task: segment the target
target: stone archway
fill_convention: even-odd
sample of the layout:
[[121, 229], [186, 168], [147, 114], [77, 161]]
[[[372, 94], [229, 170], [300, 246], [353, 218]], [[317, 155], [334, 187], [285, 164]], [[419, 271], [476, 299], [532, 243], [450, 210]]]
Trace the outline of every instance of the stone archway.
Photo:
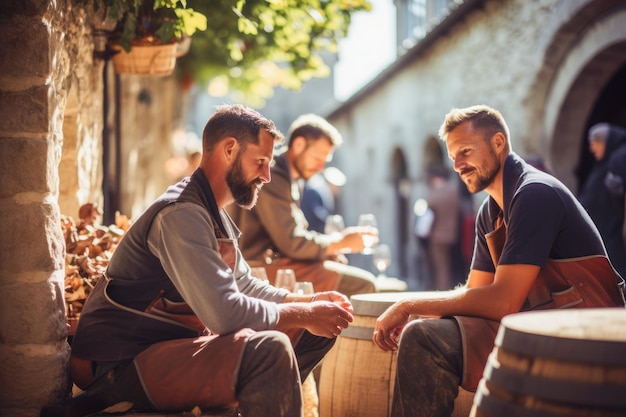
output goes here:
[[541, 147], [547, 156], [546, 160], [552, 172], [572, 190], [576, 192], [577, 182], [575, 168], [579, 158], [580, 140], [584, 135], [590, 114], [596, 101], [607, 83], [626, 61], [626, 9], [623, 5], [603, 14], [588, 25], [556, 69], [545, 101], [543, 116], [543, 143]]
[[579, 139], [579, 157], [575, 171], [579, 189], [587, 178], [596, 161], [589, 149], [589, 143], [587, 137], [588, 130], [593, 124], [604, 122], [626, 127], [626, 103], [624, 100], [624, 92], [626, 92], [626, 60], [621, 68], [616, 72], [610, 80], [599, 93], [588, 119], [585, 127]]

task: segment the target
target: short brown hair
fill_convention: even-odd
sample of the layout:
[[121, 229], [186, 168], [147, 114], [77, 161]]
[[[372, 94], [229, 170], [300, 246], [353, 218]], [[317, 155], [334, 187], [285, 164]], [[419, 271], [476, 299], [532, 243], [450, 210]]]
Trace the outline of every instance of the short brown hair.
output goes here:
[[509, 129], [503, 117], [500, 112], [486, 105], [476, 105], [471, 107], [461, 108], [453, 108], [446, 116], [438, 132], [440, 138], [445, 141], [449, 133], [461, 124], [470, 120], [473, 129], [484, 133], [486, 139], [488, 139], [498, 132], [504, 135], [509, 146], [510, 142]]
[[339, 146], [343, 143], [343, 138], [337, 129], [325, 119], [320, 116], [313, 114], [305, 114], [298, 117], [291, 125], [289, 129], [289, 146], [295, 137], [304, 137], [307, 141], [312, 140], [317, 140], [321, 138], [327, 138], [335, 148]]
[[266, 118], [255, 110], [246, 106], [238, 104], [231, 105], [220, 105], [208, 121], [203, 131], [202, 141], [203, 143], [203, 152], [210, 152], [218, 142], [228, 137], [234, 137], [244, 148], [249, 143], [258, 144], [260, 130], [263, 129], [269, 133], [273, 138], [275, 143], [279, 144], [284, 141], [284, 137], [272, 121]]

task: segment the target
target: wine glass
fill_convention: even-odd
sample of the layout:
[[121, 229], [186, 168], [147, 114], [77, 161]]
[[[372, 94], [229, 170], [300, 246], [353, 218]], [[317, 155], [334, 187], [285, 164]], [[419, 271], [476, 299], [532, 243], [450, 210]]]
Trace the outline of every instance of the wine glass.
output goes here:
[[374, 248], [373, 253], [373, 261], [376, 268], [379, 272], [378, 279], [382, 279], [386, 278], [385, 271], [390, 266], [391, 262], [391, 252], [390, 247], [386, 244], [379, 244]]
[[262, 281], [269, 282], [269, 280], [266, 271], [264, 267], [252, 267], [251, 270], [251, 275], [256, 278]]
[[[377, 228], [377, 224], [376, 217], [371, 213], [368, 213], [359, 215], [357, 225], [361, 227], [368, 227]], [[376, 237], [371, 235], [363, 235], [363, 242], [365, 247], [361, 253], [366, 254], [372, 254], [372, 249], [376, 242]]]
[[293, 292], [299, 295], [313, 295], [314, 293], [313, 284], [310, 282], [303, 281], [301, 282], [296, 282]]
[[296, 278], [293, 269], [278, 269], [276, 273], [275, 287], [279, 288], [283, 288], [293, 292], [296, 282]]
[[334, 235], [341, 234], [345, 227], [345, 223], [343, 217], [337, 214], [327, 216], [325, 223], [324, 229], [324, 233], [328, 235]]

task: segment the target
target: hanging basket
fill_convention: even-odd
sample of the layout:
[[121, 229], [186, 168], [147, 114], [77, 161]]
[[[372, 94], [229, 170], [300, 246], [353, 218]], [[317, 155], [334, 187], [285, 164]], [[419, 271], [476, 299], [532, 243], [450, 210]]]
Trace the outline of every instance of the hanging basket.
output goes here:
[[175, 66], [177, 53], [177, 43], [171, 43], [160, 45], [133, 45], [129, 53], [118, 45], [112, 45], [113, 50], [120, 51], [113, 56], [113, 62], [115, 71], [120, 74], [130, 74], [148, 76], [165, 76], [170, 75], [173, 71]]

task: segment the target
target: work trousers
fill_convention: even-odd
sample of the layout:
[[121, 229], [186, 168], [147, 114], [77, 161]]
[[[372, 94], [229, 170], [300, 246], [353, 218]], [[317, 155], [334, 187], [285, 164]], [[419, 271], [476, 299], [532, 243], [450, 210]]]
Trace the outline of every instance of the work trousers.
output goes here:
[[463, 350], [460, 330], [455, 320], [451, 318], [447, 319], [420, 319], [412, 321], [405, 327], [401, 335], [397, 359], [397, 369], [391, 415], [395, 417], [449, 417], [452, 413], [463, 371]]

